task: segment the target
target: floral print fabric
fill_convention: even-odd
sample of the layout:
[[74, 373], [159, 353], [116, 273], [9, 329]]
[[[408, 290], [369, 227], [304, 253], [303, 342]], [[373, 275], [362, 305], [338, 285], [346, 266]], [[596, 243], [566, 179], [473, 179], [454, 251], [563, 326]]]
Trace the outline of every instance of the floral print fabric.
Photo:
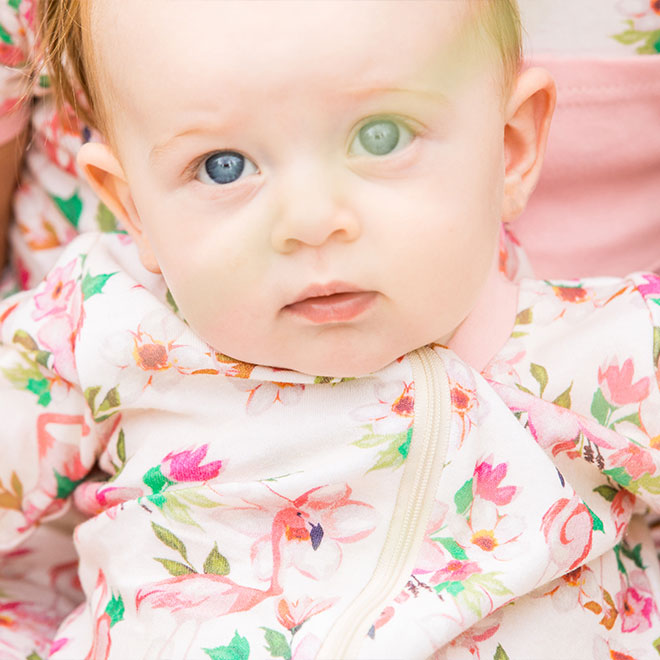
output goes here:
[[[75, 531], [85, 605], [70, 612], [53, 639], [48, 658], [178, 657], [183, 658], [315, 657], [337, 618], [369, 582], [387, 536], [417, 422], [415, 404], [424, 383], [414, 381], [407, 357], [370, 376], [357, 379], [321, 378], [237, 362], [201, 342], [180, 319], [162, 279], [141, 269], [134, 247], [121, 234], [87, 235], [74, 240], [46, 280], [34, 291], [8, 299], [0, 310], [2, 405], [10, 422], [3, 430], [0, 475], [0, 542], [6, 550], [27, 539], [40, 521], [60, 514], [71, 499], [92, 517]], [[656, 657], [660, 624], [660, 576], [653, 546], [639, 514], [660, 508], [660, 392], [658, 388], [660, 341], [660, 280], [648, 274], [629, 278], [557, 282], [525, 280], [520, 285], [518, 313], [511, 337], [480, 376], [443, 346], [433, 347], [447, 373], [451, 395], [448, 451], [440, 478], [427, 490], [434, 503], [429, 519], [419, 521], [421, 545], [410, 560], [411, 572], [398, 576], [393, 594], [384, 593], [358, 651], [364, 658], [577, 657]], [[84, 480], [97, 460], [105, 475]]]

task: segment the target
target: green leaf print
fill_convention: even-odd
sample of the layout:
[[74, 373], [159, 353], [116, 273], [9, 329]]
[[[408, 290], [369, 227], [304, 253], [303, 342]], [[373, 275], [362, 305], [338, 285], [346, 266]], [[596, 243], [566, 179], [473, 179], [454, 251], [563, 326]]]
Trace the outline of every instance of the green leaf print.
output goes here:
[[152, 521], [151, 523], [153, 531], [158, 539], [167, 546], [179, 553], [186, 561], [188, 561], [186, 545], [172, 532]]
[[26, 660], [43, 660], [43, 658], [35, 652], [33, 651], [30, 655], [26, 656]]
[[660, 494], [660, 476], [653, 476], [649, 473], [645, 473], [640, 478], [633, 482], [634, 487], [629, 489], [636, 493], [641, 488], [654, 495]]
[[164, 501], [161, 507], [164, 514], [168, 519], [180, 522], [185, 524], [201, 527], [191, 516], [189, 507], [173, 494], [169, 493], [164, 497]]
[[172, 485], [175, 483], [162, 474], [160, 465], [151, 468], [143, 477], [142, 480], [145, 485], [151, 489], [154, 494], [159, 493], [166, 488]]
[[227, 575], [230, 573], [230, 568], [228, 560], [224, 556], [220, 554], [217, 547], [217, 543], [214, 543], [214, 547], [210, 552], [205, 561], [203, 567], [204, 574]]
[[269, 653], [271, 657], [278, 658], [284, 658], [284, 660], [290, 660], [292, 656], [291, 648], [285, 637], [281, 632], [266, 628], [262, 628], [265, 632], [266, 649]]
[[116, 272], [111, 273], [105, 273], [93, 276], [86, 272], [81, 285], [81, 288], [84, 301], [94, 295], [102, 292], [103, 288], [110, 277], [116, 274]]
[[607, 401], [604, 396], [600, 387], [594, 394], [591, 405], [591, 413], [596, 420], [602, 425], [605, 426], [607, 420], [613, 409]]
[[68, 199], [61, 198], [55, 195], [51, 195], [53, 200], [67, 220], [77, 229], [82, 211], [82, 202], [77, 191]]
[[46, 378], [34, 379], [30, 378], [27, 383], [25, 389], [37, 395], [38, 397], [38, 404], [42, 406], [46, 407], [51, 403], [50, 384]]
[[467, 481], [464, 484], [456, 493], [454, 497], [457, 513], [463, 515], [467, 512], [471, 505], [473, 500], [473, 480], [472, 478]]
[[546, 387], [548, 383], [548, 377], [547, 370], [542, 366], [531, 362], [530, 367], [530, 372], [533, 378], [539, 383], [540, 387], [540, 392], [539, 396], [542, 397]]
[[461, 560], [467, 560], [468, 557], [464, 550], [454, 539], [447, 537], [435, 537], [430, 540], [440, 543], [450, 554], [454, 559]]
[[23, 0], [8, 0], [8, 5], [12, 8], [16, 10], [18, 10], [22, 1]]
[[246, 638], [242, 637], [235, 630], [235, 635], [228, 646], [221, 646], [211, 649], [203, 649], [206, 654], [213, 660], [249, 660], [250, 649], [249, 644]]
[[604, 484], [593, 489], [594, 492], [596, 492], [609, 502], [612, 502], [619, 491], [611, 486]]
[[175, 577], [180, 577], [178, 576], [197, 573], [194, 569], [187, 565], [180, 562], [162, 558], [154, 557], [154, 560], [162, 564], [169, 574]]
[[86, 401], [91, 412], [94, 413], [95, 411], [95, 400], [101, 388], [100, 386], [90, 386], [84, 390], [83, 394]]
[[653, 648], [655, 649], [659, 656], [660, 656], [660, 637], [657, 638], [657, 639], [652, 642]]
[[509, 657], [502, 647], [501, 644], [498, 644], [497, 648], [493, 657], [493, 660], [509, 660]]
[[608, 470], [604, 470], [603, 473], [625, 488], [629, 486], [631, 482], [631, 478], [624, 468], [620, 467], [616, 467]]
[[30, 351], [34, 351], [38, 350], [38, 346], [34, 339], [25, 330], [19, 329], [14, 334], [12, 338], [13, 343], [19, 344], [25, 348]]
[[660, 357], [660, 327], [654, 327], [653, 342], [653, 364], [657, 365]]
[[553, 403], [559, 406], [569, 409], [571, 408], [571, 399], [570, 394], [572, 387], [573, 382], [571, 385], [554, 400]]
[[625, 422], [631, 423], [641, 429], [641, 422], [640, 417], [638, 411], [627, 416], [616, 420], [610, 425], [610, 429], [611, 428], [618, 424]]
[[632, 550], [626, 544], [621, 544], [621, 551], [624, 556], [632, 560], [639, 569], [645, 570], [646, 568], [642, 561], [641, 554], [642, 547], [641, 544], [637, 544]]
[[123, 465], [126, 461], [125, 436], [124, 430], [120, 429], [117, 442], [116, 449], [117, 456]]
[[109, 616], [111, 621], [110, 625], [111, 627], [124, 619], [125, 607], [121, 595], [117, 596], [113, 596], [107, 605], [105, 611]]
[[10, 35], [4, 27], [0, 23], [0, 40], [10, 45], [13, 43]]
[[532, 323], [533, 317], [533, 313], [531, 308], [520, 311], [515, 320], [515, 325], [524, 325]]
[[204, 495], [195, 488], [188, 488], [188, 489], [177, 491], [177, 495], [183, 500], [193, 505], [203, 508], [215, 508], [223, 505], [210, 499]]
[[407, 431], [406, 440], [402, 444], [397, 447], [397, 451], [400, 453], [404, 460], [407, 458], [409, 451], [411, 443], [412, 437], [412, 427]]
[[56, 499], [63, 499], [69, 496], [84, 479], [84, 478], [76, 481], [70, 480], [67, 476], [59, 474], [56, 470], [53, 470], [56, 479], [57, 487]]
[[589, 506], [585, 504], [592, 519], [593, 531], [599, 531], [604, 533], [604, 526], [602, 521], [593, 511]]
[[177, 314], [179, 310], [178, 306], [173, 297], [170, 290], [168, 288], [166, 295], [166, 300], [175, 314]]

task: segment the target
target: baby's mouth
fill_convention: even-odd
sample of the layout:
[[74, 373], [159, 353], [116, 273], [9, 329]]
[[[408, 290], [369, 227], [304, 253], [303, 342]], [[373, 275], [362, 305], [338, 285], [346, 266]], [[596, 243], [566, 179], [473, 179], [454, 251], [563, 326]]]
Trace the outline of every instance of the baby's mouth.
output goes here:
[[335, 323], [341, 323], [353, 320], [368, 310], [375, 302], [378, 293], [371, 291], [365, 291], [351, 285], [336, 282], [325, 285], [314, 285], [308, 288], [292, 303], [284, 307], [283, 311], [287, 312], [316, 324]]

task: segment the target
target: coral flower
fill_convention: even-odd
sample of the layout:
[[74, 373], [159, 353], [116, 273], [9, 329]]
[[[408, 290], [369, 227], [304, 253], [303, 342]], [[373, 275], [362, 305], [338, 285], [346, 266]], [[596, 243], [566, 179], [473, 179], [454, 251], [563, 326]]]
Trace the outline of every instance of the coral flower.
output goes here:
[[647, 397], [649, 389], [649, 377], [644, 377], [633, 383], [634, 368], [632, 359], [628, 358], [620, 368], [616, 361], [611, 364], [606, 368], [599, 368], [598, 373], [598, 381], [603, 391], [604, 396], [610, 403], [620, 406], [630, 403], [636, 403], [641, 401]]
[[277, 602], [276, 609], [276, 613], [278, 621], [283, 627], [290, 631], [298, 628], [311, 617], [328, 609], [338, 600], [337, 598], [327, 599], [319, 601], [314, 601], [306, 595], [300, 599], [293, 601], [286, 598], [282, 598]]
[[508, 486], [500, 487], [501, 481], [506, 477], [507, 469], [507, 463], [501, 463], [493, 467], [492, 462], [492, 455], [484, 461], [480, 463], [476, 466], [474, 471], [475, 485], [475, 491], [477, 495], [498, 505], [505, 505], [510, 503], [517, 490], [516, 486]]

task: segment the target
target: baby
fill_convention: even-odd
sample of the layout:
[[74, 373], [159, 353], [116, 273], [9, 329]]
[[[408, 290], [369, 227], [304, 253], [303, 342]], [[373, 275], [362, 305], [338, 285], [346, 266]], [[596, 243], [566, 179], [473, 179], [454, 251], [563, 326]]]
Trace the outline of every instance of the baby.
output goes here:
[[[108, 141], [83, 145], [77, 162], [130, 234], [83, 235], [69, 246], [56, 267], [36, 290], [8, 299], [0, 310], [1, 411], [0, 546], [13, 547], [43, 520], [62, 514], [71, 500], [93, 516], [75, 530], [86, 602], [63, 622], [49, 656], [56, 659], [221, 658], [654, 658], [660, 624], [660, 569], [639, 513], [660, 508], [660, 394], [656, 372], [660, 347], [660, 280], [648, 275], [567, 282], [525, 281], [515, 286], [499, 272], [500, 226], [520, 214], [537, 179], [554, 102], [552, 79], [541, 69], [520, 70], [517, 8], [508, 0], [444, 0], [440, 2], [241, 2], [52, 0], [45, 34], [55, 82], [66, 96], [82, 86], [81, 111], [102, 130]], [[107, 477], [83, 482], [97, 461]]]

